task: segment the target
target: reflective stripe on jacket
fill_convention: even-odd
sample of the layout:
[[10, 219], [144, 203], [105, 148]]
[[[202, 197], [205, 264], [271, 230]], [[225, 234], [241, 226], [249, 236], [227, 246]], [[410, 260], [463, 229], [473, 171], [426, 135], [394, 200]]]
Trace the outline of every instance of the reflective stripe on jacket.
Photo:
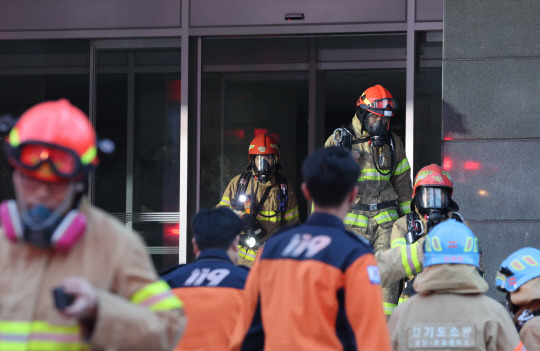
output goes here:
[[[279, 206], [279, 202], [278, 198], [279, 192], [279, 186], [276, 182], [275, 176], [272, 176], [270, 180], [265, 184], [257, 181], [253, 184], [256, 191], [257, 204], [261, 199], [268, 186], [272, 187], [264, 203], [261, 208], [260, 213], [256, 216], [257, 220], [266, 233], [268, 237], [281, 228], [281, 213], [278, 212]], [[299, 223], [299, 213], [297, 201], [292, 183], [288, 183], [287, 187], [288, 191], [288, 197], [286, 210], [284, 214], [284, 221], [283, 226]], [[229, 183], [223, 194], [218, 206], [224, 206], [232, 208], [231, 201], [236, 195], [238, 183], [241, 174], [233, 178]], [[254, 178], [250, 176], [250, 180], [246, 187], [246, 195], [251, 195], [251, 184]]]
[[[181, 301], [172, 294], [167, 284], [160, 281], [141, 238], [125, 228], [124, 224], [101, 210], [92, 206], [84, 198], [79, 209], [87, 218], [87, 229], [78, 243], [67, 253], [33, 247], [25, 243], [13, 243], [6, 238], [3, 229], [0, 230], [0, 329], [0, 350], [78, 350], [100, 349], [135, 350], [170, 350], [175, 346], [183, 331], [185, 324]], [[63, 317], [53, 306], [51, 291], [67, 277], [81, 277], [86, 279], [97, 289], [99, 304], [92, 334], [87, 337], [87, 326], [81, 321], [79, 325], [76, 320]], [[10, 342], [10, 347], [4, 347], [6, 342]]]
[[[361, 170], [358, 180], [360, 188], [356, 201], [357, 204], [374, 204], [394, 200], [398, 200], [398, 205], [404, 214], [410, 212], [410, 203], [412, 196], [412, 187], [410, 170], [410, 166], [406, 157], [404, 147], [399, 136], [392, 132], [395, 148], [395, 166], [393, 172], [387, 175], [380, 174], [377, 170], [373, 161], [372, 149], [369, 142], [362, 142], [357, 144], [353, 144], [353, 154], [356, 155], [355, 159], [359, 163]], [[387, 173], [391, 166], [391, 154], [389, 145], [385, 145], [382, 149], [382, 155], [375, 155], [375, 159], [381, 160], [383, 173]], [[355, 115], [352, 120], [352, 127], [356, 136], [353, 140], [369, 137], [369, 135], [366, 131], [362, 131], [361, 123]], [[332, 134], [325, 142], [325, 147], [336, 145]], [[375, 152], [379, 152], [380, 149], [374, 148]]]

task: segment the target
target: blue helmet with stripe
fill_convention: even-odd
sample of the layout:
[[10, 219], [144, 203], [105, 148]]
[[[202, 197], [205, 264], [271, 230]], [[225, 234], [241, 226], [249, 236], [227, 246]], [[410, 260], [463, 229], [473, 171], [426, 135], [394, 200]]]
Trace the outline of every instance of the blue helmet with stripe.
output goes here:
[[479, 246], [477, 238], [469, 228], [464, 224], [453, 219], [449, 219], [436, 225], [433, 229], [427, 236], [424, 245], [424, 267], [440, 264], [461, 264], [472, 265], [479, 268]]
[[540, 250], [530, 247], [526, 247], [516, 251], [506, 258], [501, 264], [496, 277], [496, 287], [500, 290], [511, 292], [518, 290], [522, 285], [532, 279], [540, 276]]

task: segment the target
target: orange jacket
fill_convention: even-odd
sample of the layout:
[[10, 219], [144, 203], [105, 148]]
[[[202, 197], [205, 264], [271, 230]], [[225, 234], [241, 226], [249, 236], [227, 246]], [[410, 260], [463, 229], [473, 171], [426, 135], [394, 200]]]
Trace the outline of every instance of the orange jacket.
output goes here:
[[382, 296], [378, 268], [369, 244], [355, 234], [345, 231], [343, 222], [338, 217], [315, 212], [305, 224], [290, 228], [269, 239], [251, 271], [246, 282], [246, 303], [233, 337], [232, 350], [238, 350], [256, 310], [256, 305], [260, 302], [264, 335], [264, 349], [268, 351], [331, 350], [390, 350], [389, 336], [382, 308]]
[[[162, 278], [173, 288], [173, 292], [185, 303], [184, 308], [188, 321], [185, 332], [175, 351], [198, 350], [228, 350], [234, 327], [239, 315], [245, 298], [244, 287], [249, 270], [241, 266], [235, 266], [223, 249], [205, 249], [200, 254], [195, 262], [175, 268], [163, 274]], [[250, 350], [258, 349], [252, 344], [247, 344]]]

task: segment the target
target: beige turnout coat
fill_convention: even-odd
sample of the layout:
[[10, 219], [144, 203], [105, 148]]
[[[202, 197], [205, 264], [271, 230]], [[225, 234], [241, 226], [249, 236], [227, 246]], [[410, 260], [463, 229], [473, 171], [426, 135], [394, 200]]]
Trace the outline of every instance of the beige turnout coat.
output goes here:
[[[87, 219], [86, 232], [70, 251], [63, 253], [50, 249], [37, 248], [22, 242], [15, 243], [8, 240], [2, 227], [0, 231], [0, 328], [0, 349], [31, 350], [172, 350], [182, 334], [186, 322], [180, 302], [171, 292], [167, 284], [160, 281], [139, 236], [129, 231], [117, 220], [103, 211], [92, 206], [83, 198], [80, 209]], [[80, 277], [88, 279], [98, 291], [98, 311], [92, 335], [86, 337], [86, 323], [63, 317], [54, 306], [51, 290], [68, 277]], [[6, 344], [6, 340], [16, 340], [17, 348]]]
[[500, 303], [484, 295], [488, 288], [487, 282], [478, 274], [475, 266], [456, 264], [442, 264], [427, 267], [415, 280], [414, 287], [418, 293], [413, 296], [406, 302], [397, 307], [390, 319], [389, 326], [393, 350], [471, 350], [507, 351], [524, 349], [520, 341], [519, 336], [507, 311]]

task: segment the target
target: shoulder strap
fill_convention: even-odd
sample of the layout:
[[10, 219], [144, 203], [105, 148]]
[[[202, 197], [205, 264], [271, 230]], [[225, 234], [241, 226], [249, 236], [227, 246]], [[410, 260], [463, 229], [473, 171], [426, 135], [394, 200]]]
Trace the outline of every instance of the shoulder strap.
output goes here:
[[414, 212], [410, 212], [406, 214], [407, 222], [407, 231], [414, 231], [415, 229], [414, 223], [413, 222], [418, 218], [415, 218], [416, 213]]
[[[251, 213], [255, 219], [260, 212], [262, 208], [262, 206], [266, 200], [270, 192], [272, 187], [270, 185], [265, 191], [260, 201]], [[255, 193], [251, 196], [256, 197]], [[253, 204], [253, 199], [252, 202]]]

